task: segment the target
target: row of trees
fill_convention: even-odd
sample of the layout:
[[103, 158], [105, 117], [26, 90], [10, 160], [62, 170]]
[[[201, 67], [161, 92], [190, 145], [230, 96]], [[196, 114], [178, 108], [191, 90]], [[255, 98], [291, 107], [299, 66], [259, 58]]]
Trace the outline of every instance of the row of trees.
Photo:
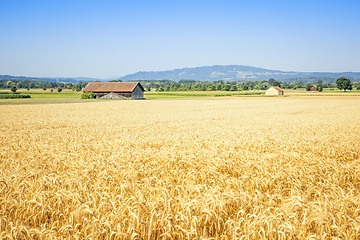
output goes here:
[[[309, 91], [313, 85], [316, 85], [318, 91], [323, 91], [324, 88], [337, 88], [347, 90], [351, 90], [352, 86], [351, 82], [347, 85], [346, 89], [344, 86], [338, 84], [338, 82], [346, 78], [340, 78], [340, 80], [335, 83], [324, 83], [320, 80], [313, 84], [308, 83], [306, 84], [301, 81], [294, 81], [290, 83], [286, 83], [272, 79], [260, 81], [250, 81], [242, 82], [236, 81], [228, 82], [222, 81], [210, 82], [206, 82], [190, 80], [181, 80], [178, 82], [166, 80], [166, 82], [157, 81], [156, 83], [149, 81], [142, 82], [143, 86], [149, 91], [155, 89], [160, 92], [165, 91], [231, 91], [262, 90], [266, 90], [272, 86], [276, 86], [280, 87], [284, 89], [291, 89], [304, 88]], [[356, 89], [360, 91], [360, 81], [359, 83], [355, 83]], [[351, 80], [346, 79], [347, 82]]]
[[72, 83], [54, 82], [39, 81], [19, 80], [0, 80], [0, 88], [7, 88], [9, 89], [15, 86], [19, 89], [21, 88], [26, 89], [44, 89], [42, 90], [51, 89], [60, 89], [58, 88], [65, 89], [71, 89], [75, 91], [81, 91], [87, 84], [87, 82], [80, 82], [77, 84]]
[[[248, 81], [244, 82], [236, 81], [225, 81], [221, 80], [213, 82], [209, 82], [190, 80], [181, 80], [178, 82], [170, 80], [139, 80], [146, 90], [149, 91], [155, 90], [160, 92], [165, 91], [228, 91], [265, 90], [273, 86], [277, 86], [286, 89], [291, 89], [304, 88], [309, 91], [313, 85], [317, 85], [317, 91], [321, 91], [325, 88], [337, 88], [346, 91], [355, 88], [360, 91], [360, 82], [352, 83], [349, 79], [341, 77], [342, 78], [337, 79], [336, 83], [325, 83], [319, 80], [314, 83], [305, 83], [301, 81], [294, 81], [289, 83], [276, 80], [272, 78], [268, 80]], [[0, 88], [10, 88], [14, 86], [18, 89], [21, 88], [39, 88], [44, 90], [49, 89], [56, 89], [59, 93], [63, 89], [71, 89], [74, 91], [81, 91], [87, 84], [87, 82], [79, 82], [78, 84], [58, 82], [32, 81], [26, 80], [0, 80]], [[122, 80], [115, 80], [111, 82], [119, 82]]]

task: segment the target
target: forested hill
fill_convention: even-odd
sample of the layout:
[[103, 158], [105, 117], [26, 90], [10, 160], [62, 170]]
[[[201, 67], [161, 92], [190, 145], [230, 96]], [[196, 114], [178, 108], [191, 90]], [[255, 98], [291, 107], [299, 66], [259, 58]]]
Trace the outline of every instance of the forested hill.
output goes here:
[[35, 81], [52, 82], [74, 83], [85, 82], [95, 81], [99, 81], [99, 79], [82, 77], [70, 78], [63, 77], [59, 78], [55, 78], [49, 77], [50, 78], [42, 77], [34, 77], [18, 76], [4, 75], [0, 75], [0, 80], [7, 80], [11, 81], [12, 80], [31, 81]]
[[[143, 71], [127, 75], [116, 79], [120, 79], [124, 81], [153, 80], [170, 80], [174, 81], [185, 80], [190, 80], [214, 82], [221, 80], [229, 82], [232, 81], [250, 81], [274, 79], [287, 83], [300, 81], [305, 82], [315, 82], [319, 80], [329, 83], [334, 83], [339, 77], [344, 77], [356, 82], [360, 80], [360, 72], [341, 72], [337, 73], [331, 72], [300, 72], [288, 71], [272, 70], [240, 65], [217, 65], [213, 66], [208, 66], [189, 68], [177, 69], [165, 71]], [[84, 77], [69, 78], [63, 77], [59, 78], [51, 77], [47, 78], [41, 77], [11, 76], [12, 75], [0, 75], [0, 80], [6, 80], [11, 81], [15, 80], [28, 81], [37, 81], [57, 83], [73, 83], [75, 84], [83, 82], [103, 81], [114, 80], [112, 79], [100, 79]]]
[[335, 82], [338, 77], [345, 77], [354, 80], [360, 80], [360, 72], [343, 72], [339, 73], [327, 72], [300, 72], [272, 70], [240, 65], [216, 65], [214, 66], [205, 66], [201, 67], [177, 69], [166, 71], [143, 71], [121, 77], [122, 81], [143, 80], [159, 80], [166, 79], [178, 81], [182, 79], [189, 79], [201, 81], [216, 81], [220, 80], [229, 81], [239, 81], [260, 80], [264, 80], [272, 78], [286, 82], [299, 81], [303, 81], [307, 82], [321, 79], [322, 81], [331, 82]]

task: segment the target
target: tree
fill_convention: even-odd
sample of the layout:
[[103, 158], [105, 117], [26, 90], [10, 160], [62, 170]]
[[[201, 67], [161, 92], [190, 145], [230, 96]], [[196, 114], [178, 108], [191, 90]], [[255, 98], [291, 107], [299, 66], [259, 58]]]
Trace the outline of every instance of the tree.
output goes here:
[[324, 85], [321, 84], [317, 85], [317, 90], [318, 92], [322, 92], [323, 90], [323, 86]]
[[275, 86], [272, 84], [276, 81], [275, 80], [274, 78], [270, 78], [268, 81], [271, 86]]
[[265, 89], [265, 85], [260, 82], [254, 86], [254, 89], [257, 90], [264, 90]]
[[58, 87], [57, 90], [58, 92], [62, 92], [63, 89], [60, 87]]
[[360, 90], [360, 82], [359, 82], [356, 87], [357, 90]]
[[306, 91], [310, 91], [311, 89], [311, 84], [309, 83], [307, 83], [305, 87], [306, 89]]
[[231, 91], [237, 91], [238, 89], [236, 85], [233, 85], [230, 90]]
[[46, 91], [46, 87], [41, 88], [45, 91]]
[[226, 91], [230, 91], [231, 87], [231, 85], [229, 84], [225, 84], [224, 89]]
[[11, 90], [11, 92], [15, 93], [17, 91], [17, 87], [14, 85], [13, 85], [10, 90]]
[[347, 90], [352, 90], [352, 88], [351, 81], [349, 79], [342, 77], [341, 77], [336, 80], [336, 82], [337, 88], [341, 90], [343, 89], [345, 93], [346, 91]]
[[76, 84], [75, 86], [75, 90], [78, 92], [79, 92], [83, 89], [82, 88], [81, 84]]
[[277, 81], [273, 81], [272, 86], [275, 86], [280, 87], [281, 86], [281, 82]]
[[156, 91], [159, 92], [163, 92], [164, 90], [162, 86], [159, 87], [159, 89], [158, 87]]
[[245, 83], [242, 87], [242, 91], [243, 89], [245, 91], [249, 89], [249, 86], [246, 84]]

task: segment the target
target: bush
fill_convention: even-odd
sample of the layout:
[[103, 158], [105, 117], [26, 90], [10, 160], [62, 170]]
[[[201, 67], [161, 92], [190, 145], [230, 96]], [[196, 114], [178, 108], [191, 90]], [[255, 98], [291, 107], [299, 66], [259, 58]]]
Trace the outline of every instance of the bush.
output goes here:
[[60, 87], [58, 87], [57, 90], [58, 92], [62, 92], [63, 89]]
[[31, 98], [31, 96], [29, 95], [12, 94], [0, 94], [0, 99], [12, 99], [27, 98]]
[[11, 92], [15, 93], [17, 91], [17, 87], [14, 85], [13, 85], [10, 90], [11, 90]]
[[75, 90], [78, 92], [80, 92], [82, 90], [82, 86], [80, 84], [76, 84], [75, 86]]
[[92, 92], [84, 92], [83, 94], [82, 92], [81, 99], [94, 99], [96, 97], [94, 93]]

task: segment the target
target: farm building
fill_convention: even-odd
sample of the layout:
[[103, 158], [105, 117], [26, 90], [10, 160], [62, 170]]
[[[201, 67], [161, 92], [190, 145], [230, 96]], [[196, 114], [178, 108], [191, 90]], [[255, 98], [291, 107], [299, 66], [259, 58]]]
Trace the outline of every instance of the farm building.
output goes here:
[[316, 91], [317, 90], [317, 86], [313, 85], [315, 86], [311, 86], [310, 89], [310, 91]]
[[280, 88], [275, 86], [273, 87], [272, 87], [267, 90], [266, 89], [265, 95], [273, 95], [280, 96], [284, 95], [284, 90], [283, 90]]
[[144, 99], [144, 91], [145, 91], [141, 84], [138, 82], [90, 82], [83, 90], [83, 92], [93, 92], [96, 96], [96, 98], [119, 99], [119, 98], [140, 99]]

